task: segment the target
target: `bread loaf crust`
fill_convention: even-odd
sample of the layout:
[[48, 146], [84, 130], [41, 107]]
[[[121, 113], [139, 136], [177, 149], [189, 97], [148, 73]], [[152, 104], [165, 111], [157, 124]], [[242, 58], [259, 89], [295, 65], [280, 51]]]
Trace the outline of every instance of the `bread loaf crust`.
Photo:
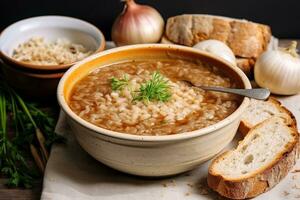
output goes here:
[[[277, 159], [266, 168], [262, 171], [257, 170], [255, 174], [250, 177], [232, 180], [226, 179], [221, 175], [214, 172], [212, 166], [228, 154], [230, 151], [222, 154], [214, 160], [210, 166], [207, 180], [209, 187], [210, 187], [221, 195], [228, 198], [235, 199], [242, 199], [254, 197], [273, 188], [277, 184], [285, 177], [295, 164], [299, 156], [299, 134], [297, 130], [296, 120], [294, 116], [289, 111], [291, 119], [287, 119], [286, 123], [290, 128], [293, 134], [296, 136], [294, 141], [288, 145], [285, 151], [282, 155], [278, 155]], [[260, 124], [256, 125], [260, 127]]]
[[181, 15], [168, 18], [166, 26], [165, 35], [171, 42], [188, 46], [192, 46], [201, 41], [209, 39], [214, 39], [219, 40], [227, 44], [233, 51], [237, 57], [246, 58], [252, 58], [256, 59], [261, 53], [267, 49], [267, 46], [271, 38], [271, 31], [269, 26], [251, 22], [249, 21], [230, 18], [208, 15]]
[[254, 75], [253, 72], [253, 68], [255, 64], [256, 60], [253, 58], [237, 58], [239, 57], [236, 58], [237, 66], [251, 79], [253, 79]]

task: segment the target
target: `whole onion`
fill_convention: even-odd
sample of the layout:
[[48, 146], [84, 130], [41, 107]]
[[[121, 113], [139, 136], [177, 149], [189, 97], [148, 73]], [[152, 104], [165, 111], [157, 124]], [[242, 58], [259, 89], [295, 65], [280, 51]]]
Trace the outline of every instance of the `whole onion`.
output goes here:
[[271, 92], [275, 94], [286, 95], [291, 95], [296, 94], [300, 92], [300, 59], [297, 53], [297, 42], [293, 41], [289, 47], [284, 49], [272, 50], [267, 51], [260, 55], [256, 62], [254, 69], [254, 74], [256, 83], [261, 87], [269, 88]]
[[136, 4], [134, 0], [126, 0], [126, 2], [122, 13], [118, 16], [113, 25], [112, 30], [112, 39], [118, 47], [119, 46], [132, 44], [149, 43], [155, 43], [159, 41], [163, 33], [164, 29], [164, 21], [162, 17], [157, 10], [149, 6]]

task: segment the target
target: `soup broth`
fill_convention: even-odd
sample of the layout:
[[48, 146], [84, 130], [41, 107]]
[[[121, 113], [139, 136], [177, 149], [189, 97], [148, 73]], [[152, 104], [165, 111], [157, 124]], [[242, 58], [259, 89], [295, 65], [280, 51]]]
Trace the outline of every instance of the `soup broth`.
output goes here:
[[236, 87], [234, 81], [229, 78], [215, 67], [208, 64], [179, 59], [168, 59], [164, 60], [151, 60], [129, 61], [98, 68], [76, 83], [72, 90], [68, 103], [71, 109], [79, 116], [85, 120], [97, 126], [114, 131], [131, 134], [140, 135], [162, 135], [179, 134], [184, 132], [188, 132], [200, 129], [216, 123], [228, 116], [236, 110], [241, 100], [238, 96], [231, 94], [205, 91], [187, 84], [183, 80], [187, 80], [195, 84], [211, 86], [232, 87]]

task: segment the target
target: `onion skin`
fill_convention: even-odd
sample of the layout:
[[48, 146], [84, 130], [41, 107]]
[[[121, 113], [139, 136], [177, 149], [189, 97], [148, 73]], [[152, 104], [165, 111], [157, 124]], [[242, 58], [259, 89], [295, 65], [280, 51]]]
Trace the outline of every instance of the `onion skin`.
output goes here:
[[265, 52], [260, 56], [256, 62], [254, 69], [254, 75], [256, 83], [261, 87], [269, 88], [273, 94], [286, 95], [292, 95], [300, 92], [300, 60], [298, 57], [294, 57], [285, 51], [278, 50], [276, 51], [269, 51]]
[[112, 30], [112, 39], [118, 47], [119, 46], [134, 44], [151, 43], [155, 43], [160, 40], [164, 30], [164, 21], [161, 15], [153, 8], [149, 6], [136, 4], [133, 0], [127, 0], [123, 12], [118, 16], [113, 25]]
[[194, 48], [208, 52], [213, 54], [227, 61], [236, 66], [236, 59], [234, 54], [230, 48], [224, 43], [218, 40], [214, 40], [213, 39], [209, 40], [205, 40], [200, 42], [193, 46], [193, 48]]

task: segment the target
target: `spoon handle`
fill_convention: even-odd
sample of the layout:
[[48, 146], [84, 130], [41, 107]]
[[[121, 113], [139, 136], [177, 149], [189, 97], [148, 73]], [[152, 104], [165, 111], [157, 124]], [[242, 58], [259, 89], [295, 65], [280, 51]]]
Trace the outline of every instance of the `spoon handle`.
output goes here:
[[264, 100], [268, 98], [270, 96], [270, 92], [268, 89], [264, 88], [245, 89], [239, 89], [229, 88], [217, 87], [201, 86], [197, 86], [205, 90], [207, 90], [219, 92], [230, 93], [244, 96], [260, 100]]

